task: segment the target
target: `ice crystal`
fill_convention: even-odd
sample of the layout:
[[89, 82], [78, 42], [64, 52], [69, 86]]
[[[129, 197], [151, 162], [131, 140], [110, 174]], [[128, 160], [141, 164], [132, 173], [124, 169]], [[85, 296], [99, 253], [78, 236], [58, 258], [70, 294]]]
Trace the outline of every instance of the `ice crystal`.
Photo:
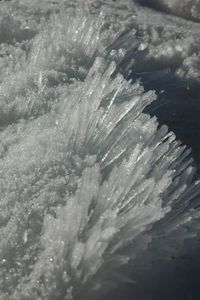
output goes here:
[[[0, 294], [2, 300], [65, 299], [95, 299], [99, 293], [115, 284], [119, 278], [125, 280], [127, 274], [121, 275], [121, 268], [127, 264], [133, 269], [137, 264], [137, 256], [147, 252], [150, 257], [153, 252], [148, 252], [149, 245], [153, 246], [160, 241], [164, 246], [166, 259], [171, 252], [167, 248], [168, 243], [178, 254], [186, 239], [196, 235], [196, 231], [190, 231], [199, 215], [199, 211], [190, 204], [199, 195], [199, 183], [193, 183], [194, 172], [188, 150], [177, 142], [173, 133], [169, 133], [166, 126], [159, 128], [155, 118], [151, 118], [143, 113], [144, 108], [156, 98], [153, 91], [145, 92], [140, 84], [127, 82], [121, 74], [117, 73], [116, 62], [120, 61], [123, 52], [119, 48], [119, 39], [123, 39], [119, 32], [109, 38], [109, 32], [102, 15], [97, 21], [93, 16], [77, 10], [73, 15], [69, 14], [51, 17], [41, 32], [35, 33], [35, 37], [21, 46], [12, 48], [13, 58], [4, 62], [5, 76], [1, 76], [0, 89], [1, 100], [0, 107], [1, 130], [0, 135]], [[160, 251], [154, 255], [162, 256], [164, 252]]]

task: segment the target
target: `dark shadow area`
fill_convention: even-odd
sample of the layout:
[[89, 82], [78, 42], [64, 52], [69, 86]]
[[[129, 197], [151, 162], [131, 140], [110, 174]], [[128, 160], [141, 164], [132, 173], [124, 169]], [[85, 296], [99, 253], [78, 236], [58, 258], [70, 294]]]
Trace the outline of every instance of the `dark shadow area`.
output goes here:
[[13, 16], [4, 16], [1, 21], [0, 26], [0, 43], [7, 43], [13, 45], [18, 42], [18, 43], [22, 43], [23, 41], [30, 40], [36, 35], [36, 31], [30, 29], [28, 26], [24, 28], [21, 28], [21, 23], [13, 18]]
[[103, 298], [106, 300], [121, 300], [123, 299], [130, 300], [195, 300], [200, 299], [200, 289], [199, 282], [200, 266], [199, 257], [198, 253], [194, 253], [189, 256], [185, 256], [178, 258], [172, 257], [170, 261], [164, 263], [161, 261], [153, 262], [153, 267], [149, 270], [144, 270], [138, 280], [135, 284], [127, 284], [123, 287], [118, 287], [120, 288], [116, 290], [107, 298]]

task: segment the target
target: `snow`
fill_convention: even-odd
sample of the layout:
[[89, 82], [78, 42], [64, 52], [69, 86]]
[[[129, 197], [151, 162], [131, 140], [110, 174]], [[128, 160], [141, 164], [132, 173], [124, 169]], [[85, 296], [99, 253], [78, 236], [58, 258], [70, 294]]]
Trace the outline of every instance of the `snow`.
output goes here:
[[200, 5], [199, 0], [155, 0], [147, 0], [149, 1], [144, 0], [144, 3], [151, 6], [164, 12], [171, 13], [178, 16], [191, 20], [199, 22], [200, 20]]
[[[175, 47], [169, 38], [167, 51], [162, 51], [163, 42], [154, 30], [151, 35], [146, 35], [147, 28], [135, 19], [142, 18], [142, 10], [135, 4], [128, 2], [116, 4], [115, 15], [110, 12], [115, 4], [82, 3], [79, 8], [69, 2], [31, 1], [21, 1], [2, 2], [0, 10], [1, 17], [0, 72], [0, 239], [0, 300], [14, 300], [57, 299], [61, 300], [94, 299], [107, 293], [122, 281], [135, 281], [144, 268], [149, 268], [150, 261], [164, 257], [167, 261], [172, 254], [180, 255], [188, 249], [187, 239], [196, 239], [199, 229], [199, 211], [196, 204], [199, 199], [199, 182], [194, 180], [195, 169], [188, 149], [180, 143], [166, 125], [159, 127], [155, 117], [151, 117], [143, 111], [157, 98], [154, 91], [145, 91], [140, 82], [126, 80], [127, 71], [138, 63], [135, 59], [131, 60], [133, 53], [148, 50], [146, 59], [157, 58], [166, 55], [171, 62], [178, 52], [188, 53], [189, 46], [178, 41]], [[145, 45], [137, 35], [138, 30], [143, 30]], [[135, 17], [128, 13], [127, 6], [136, 12]], [[136, 270], [133, 279], [130, 270], [123, 269], [127, 265], [132, 270]], [[122, 12], [119, 21], [115, 22], [120, 9]], [[101, 7], [101, 15], [95, 15]], [[185, 35], [186, 42], [191, 39]]]

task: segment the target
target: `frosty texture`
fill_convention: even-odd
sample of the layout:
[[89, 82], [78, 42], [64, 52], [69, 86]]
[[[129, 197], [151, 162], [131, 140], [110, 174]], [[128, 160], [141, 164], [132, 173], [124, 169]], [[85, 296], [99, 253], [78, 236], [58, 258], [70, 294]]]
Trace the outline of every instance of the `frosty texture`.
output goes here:
[[[4, 20], [9, 26], [5, 26], [2, 35], [6, 39], [0, 46], [6, 51], [1, 61], [2, 65], [0, 83], [0, 120], [1, 124], [0, 139], [0, 296], [2, 300], [38, 300], [57, 299], [62, 300], [95, 298], [101, 291], [127, 276], [121, 274], [121, 268], [129, 262], [133, 270], [137, 263], [137, 256], [148, 250], [149, 245], [153, 246], [162, 241], [164, 246], [166, 260], [170, 252], [166, 246], [169, 242], [174, 252], [179, 253], [186, 239], [196, 236], [197, 229], [193, 230], [200, 212], [193, 208], [193, 200], [199, 196], [199, 183], [192, 183], [194, 171], [188, 151], [176, 141], [173, 133], [168, 133], [167, 127], [158, 128], [156, 119], [142, 113], [145, 107], [156, 99], [153, 91], [145, 93], [139, 83], [132, 84], [116, 71], [127, 52], [118, 45], [127, 45], [123, 34], [101, 16], [98, 20], [83, 9], [68, 13], [47, 15], [42, 3], [38, 4], [38, 9], [41, 13], [38, 24], [34, 23], [27, 17], [29, 35], [24, 35], [23, 16], [34, 15], [34, 9], [29, 2], [24, 1], [24, 8], [20, 0], [13, 16]], [[11, 37], [21, 30], [21, 37], [14, 41], [8, 37], [7, 28]], [[19, 7], [23, 12], [20, 21], [16, 21]], [[156, 255], [164, 256], [161, 249]]]

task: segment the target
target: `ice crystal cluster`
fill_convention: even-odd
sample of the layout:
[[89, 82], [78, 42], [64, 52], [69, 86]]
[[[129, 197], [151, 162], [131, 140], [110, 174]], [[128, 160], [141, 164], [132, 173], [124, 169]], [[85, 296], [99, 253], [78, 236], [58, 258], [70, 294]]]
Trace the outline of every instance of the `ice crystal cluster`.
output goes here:
[[[156, 119], [144, 114], [143, 110], [156, 98], [153, 91], [145, 92], [140, 83], [127, 81], [119, 71], [130, 50], [136, 46], [135, 30], [126, 31], [132, 43], [127, 50], [127, 41], [124, 37], [123, 29], [112, 23], [112, 18], [102, 14], [98, 16], [82, 6], [78, 9], [69, 3], [69, 8], [65, 10], [64, 3], [57, 4], [51, 2], [11, 1], [11, 3], [2, 2], [0, 34], [1, 38], [0, 51], [0, 214], [0, 300], [57, 300], [95, 299], [115, 285], [124, 280], [137, 280], [137, 273], [148, 265], [152, 256], [168, 258], [173, 253], [179, 254], [185, 251], [187, 239], [195, 238], [198, 232], [199, 211], [194, 204], [199, 195], [199, 183], [193, 181], [194, 170], [188, 151], [165, 126], [159, 128]], [[136, 270], [134, 277], [128, 275]], [[155, 253], [151, 252], [152, 247], [156, 248]], [[139, 265], [137, 257], [142, 257]]]

